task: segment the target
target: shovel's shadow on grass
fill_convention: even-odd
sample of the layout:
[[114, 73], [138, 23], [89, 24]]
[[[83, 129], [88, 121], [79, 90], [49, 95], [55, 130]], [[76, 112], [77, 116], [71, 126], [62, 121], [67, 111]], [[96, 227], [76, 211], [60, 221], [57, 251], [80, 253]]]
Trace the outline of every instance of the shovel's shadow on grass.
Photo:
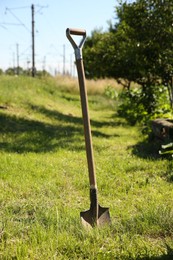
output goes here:
[[[0, 113], [0, 150], [11, 152], [23, 153], [28, 152], [48, 152], [53, 151], [58, 149], [79, 150], [83, 150], [85, 149], [83, 133], [83, 123], [81, 118], [70, 115], [66, 115], [54, 110], [50, 110], [43, 107], [35, 106], [31, 106], [32, 110], [45, 116], [54, 119], [54, 123], [47, 123], [40, 121], [25, 118], [21, 118], [4, 113]], [[101, 131], [92, 131], [93, 136], [109, 138], [110, 136], [100, 132]]]

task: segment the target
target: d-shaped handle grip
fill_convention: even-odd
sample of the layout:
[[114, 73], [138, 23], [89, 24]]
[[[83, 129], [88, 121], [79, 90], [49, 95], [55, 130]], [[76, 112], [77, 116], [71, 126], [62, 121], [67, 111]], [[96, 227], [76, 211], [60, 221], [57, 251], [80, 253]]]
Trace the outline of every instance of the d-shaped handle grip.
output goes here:
[[67, 28], [66, 32], [68, 33], [66, 34], [77, 35], [86, 36], [86, 31], [83, 29], [68, 28]]
[[[82, 55], [82, 54], [81, 50], [84, 44], [86, 37], [86, 31], [83, 29], [79, 29], [67, 28], [66, 31], [66, 35], [73, 47], [75, 51], [76, 60], [81, 59]], [[82, 38], [79, 44], [78, 46], [74, 40], [71, 35], [82, 36]]]

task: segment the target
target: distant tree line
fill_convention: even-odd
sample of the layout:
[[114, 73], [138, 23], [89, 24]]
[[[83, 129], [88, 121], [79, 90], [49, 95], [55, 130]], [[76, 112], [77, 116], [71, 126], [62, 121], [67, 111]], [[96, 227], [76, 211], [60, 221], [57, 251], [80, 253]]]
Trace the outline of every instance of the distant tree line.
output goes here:
[[84, 61], [87, 78], [99, 78], [110, 77], [114, 78], [124, 85], [127, 90], [130, 91], [131, 82], [136, 82], [141, 86], [142, 90], [141, 95], [145, 96], [143, 102], [146, 107], [148, 113], [152, 113], [154, 107], [156, 86], [162, 85], [166, 87], [169, 93], [169, 100], [172, 107], [173, 107], [173, 1], [169, 0], [137, 0], [130, 3], [122, 0], [116, 9], [117, 21], [114, 25], [110, 24], [108, 31], [103, 33], [102, 31], [98, 30], [93, 31], [90, 37], [88, 37], [84, 48]]
[[[32, 76], [31, 69], [26, 69], [26, 70], [21, 67], [10, 67], [4, 71], [1, 68], [0, 71], [0, 75], [6, 74], [4, 75], [18, 75], [31, 76], [31, 74]], [[45, 70], [37, 70], [36, 72], [36, 76], [51, 76], [50, 73]]]

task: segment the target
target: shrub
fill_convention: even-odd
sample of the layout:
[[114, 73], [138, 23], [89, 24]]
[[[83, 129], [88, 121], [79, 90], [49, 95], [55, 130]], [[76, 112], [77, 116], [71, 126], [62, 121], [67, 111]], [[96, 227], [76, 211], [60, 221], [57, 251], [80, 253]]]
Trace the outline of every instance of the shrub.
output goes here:
[[132, 125], [133, 125], [137, 123], [141, 123], [144, 125], [148, 125], [148, 122], [152, 119], [154, 119], [160, 117], [170, 118], [172, 117], [171, 113], [171, 109], [169, 103], [169, 98], [167, 90], [167, 88], [163, 86], [154, 86], [150, 89], [150, 93], [143, 90], [145, 89], [141, 88], [136, 88], [128, 90], [123, 90], [121, 94], [119, 96], [119, 100], [120, 104], [118, 110], [118, 115], [125, 118]]

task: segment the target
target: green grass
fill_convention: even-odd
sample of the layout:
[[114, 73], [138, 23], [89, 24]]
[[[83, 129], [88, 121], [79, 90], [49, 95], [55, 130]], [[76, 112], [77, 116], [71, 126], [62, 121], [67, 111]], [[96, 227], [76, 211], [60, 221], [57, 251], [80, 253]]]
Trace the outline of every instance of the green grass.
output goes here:
[[140, 132], [140, 128], [128, 126], [125, 121], [116, 116], [116, 103], [100, 94], [89, 95], [89, 104], [95, 161], [100, 205], [104, 207], [109, 207], [112, 222], [110, 226], [86, 230], [81, 226], [79, 212], [89, 208], [89, 188], [83, 132], [79, 94], [77, 90], [73, 91], [60, 80], [48, 79], [15, 78], [2, 76], [0, 83], [0, 218], [0, 259], [114, 259], [173, 259], [173, 211], [172, 162], [158, 157], [153, 148], [154, 144], [147, 144]]

